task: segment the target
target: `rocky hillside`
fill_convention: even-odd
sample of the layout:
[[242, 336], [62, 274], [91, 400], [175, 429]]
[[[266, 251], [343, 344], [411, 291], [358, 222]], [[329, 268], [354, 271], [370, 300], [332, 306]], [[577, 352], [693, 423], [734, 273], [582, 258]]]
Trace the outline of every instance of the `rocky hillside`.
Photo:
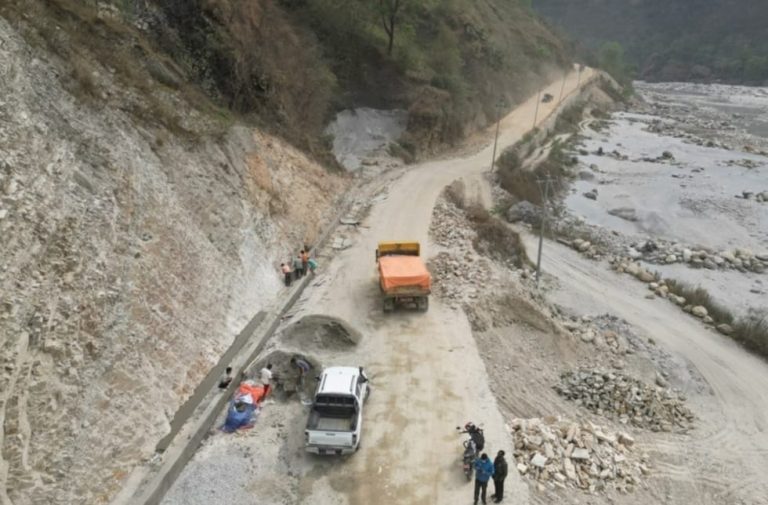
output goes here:
[[673, 80], [723, 81], [753, 84], [768, 83], [768, 3], [759, 0], [617, 0], [535, 0], [534, 7], [540, 14], [562, 27], [574, 37], [595, 51], [607, 42], [616, 41], [625, 47], [628, 59], [636, 68], [638, 76], [644, 79], [668, 81]]
[[470, 0], [381, 2], [370, 0], [262, 0], [246, 2], [229, 0], [148, 0], [136, 2], [114, 2], [123, 18], [137, 25], [197, 83], [228, 106], [242, 113], [257, 115], [264, 124], [314, 152], [321, 152], [327, 144], [322, 132], [331, 114], [345, 107], [405, 108], [411, 115], [403, 145], [413, 155], [437, 149], [496, 119], [499, 99], [506, 110], [528, 96], [535, 87], [571, 64], [561, 41], [517, 1], [491, 0], [479, 3]]
[[140, 66], [133, 77], [145, 91], [125, 84], [125, 59], [102, 64], [82, 46], [70, 45], [64, 19], [53, 34], [61, 39], [61, 54], [71, 50], [80, 60], [66, 60], [40, 42], [31, 17], [14, 27], [0, 17], [0, 235], [0, 331], [2, 335], [0, 387], [0, 501], [5, 504], [70, 503], [106, 503], [133, 465], [152, 454], [159, 439], [168, 432], [170, 419], [242, 328], [281, 288], [276, 262], [303, 243], [312, 243], [348, 181], [333, 175], [279, 139], [194, 107], [181, 91], [157, 82]]

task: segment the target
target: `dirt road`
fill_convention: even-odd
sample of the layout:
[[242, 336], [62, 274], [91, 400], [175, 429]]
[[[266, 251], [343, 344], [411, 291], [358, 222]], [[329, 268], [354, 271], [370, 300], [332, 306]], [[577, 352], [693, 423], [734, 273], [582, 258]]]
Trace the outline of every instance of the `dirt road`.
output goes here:
[[[345, 463], [331, 465], [320, 475], [302, 480], [301, 503], [326, 503], [326, 497], [341, 494], [350, 504], [450, 504], [467, 503], [473, 491], [460, 470], [461, 439], [454, 428], [470, 420], [484, 424], [487, 440], [487, 451], [493, 455], [499, 449], [510, 450], [510, 441], [495, 400], [488, 386], [487, 375], [465, 315], [445, 307], [433, 296], [427, 314], [400, 312], [385, 317], [382, 313], [375, 273], [374, 251], [378, 240], [411, 239], [424, 243], [423, 254], [428, 258], [431, 253], [428, 232], [434, 203], [443, 188], [457, 178], [467, 178], [484, 194], [483, 185], [473, 180], [489, 168], [492, 144], [467, 158], [429, 162], [414, 167], [390, 186], [380, 200], [375, 202], [352, 247], [338, 256], [332, 264], [332, 281], [310, 293], [303, 305], [308, 311], [341, 317], [360, 329], [365, 336], [353, 355], [336, 357], [340, 364], [353, 360], [368, 367], [375, 388], [367, 407], [362, 449]], [[512, 144], [532, 127], [536, 104], [535, 96], [502, 121], [498, 152]], [[509, 473], [508, 484], [510, 498], [513, 503], [526, 503], [528, 490], [514, 471]], [[541, 121], [554, 110], [556, 103], [540, 104], [538, 116]], [[566, 93], [575, 90], [578, 74], [573, 73], [566, 81]], [[555, 82], [544, 91], [557, 95], [560, 82]], [[588, 70], [581, 80], [582, 84], [592, 76]]]
[[[727, 338], [711, 330], [666, 300], [644, 298], [648, 292], [645, 285], [608, 270], [605, 265], [585, 259], [569, 248], [547, 241], [543, 254], [543, 272], [556, 278], [557, 289], [548, 296], [554, 301], [579, 313], [601, 314], [608, 312], [628, 321], [669, 351], [689, 361], [700, 373], [711, 387], [712, 395], [693, 395], [689, 398], [699, 419], [696, 430], [690, 437], [666, 444], [657, 442], [655, 458], [659, 477], [669, 481], [661, 498], [667, 503], [681, 503], [693, 501], [710, 504], [768, 504], [768, 482], [764, 476], [768, 458], [768, 365]], [[525, 237], [526, 248], [533, 255], [537, 249], [537, 238], [530, 234]]]

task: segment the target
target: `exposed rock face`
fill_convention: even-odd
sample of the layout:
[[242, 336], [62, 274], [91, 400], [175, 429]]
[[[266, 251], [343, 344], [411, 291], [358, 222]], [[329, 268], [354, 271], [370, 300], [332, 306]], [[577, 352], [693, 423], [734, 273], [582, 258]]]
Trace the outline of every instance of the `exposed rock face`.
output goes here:
[[[98, 101], [74, 99], [58, 80], [67, 74], [66, 66], [46, 62], [0, 17], [0, 222], [1, 291], [0, 332], [3, 336], [0, 388], [1, 450], [0, 485], [15, 505], [43, 503], [107, 503], [134, 465], [153, 453], [156, 443], [168, 432], [170, 419], [231, 342], [237, 331], [282, 289], [274, 262], [311, 241], [347, 182], [333, 177], [279, 140], [241, 128], [231, 129], [214, 142], [206, 134], [194, 140], [182, 139], [155, 124], [139, 124], [127, 111], [138, 98], [118, 88], [105, 68], [93, 73], [104, 93]], [[165, 99], [184, 121], [207, 121], [165, 88]]]

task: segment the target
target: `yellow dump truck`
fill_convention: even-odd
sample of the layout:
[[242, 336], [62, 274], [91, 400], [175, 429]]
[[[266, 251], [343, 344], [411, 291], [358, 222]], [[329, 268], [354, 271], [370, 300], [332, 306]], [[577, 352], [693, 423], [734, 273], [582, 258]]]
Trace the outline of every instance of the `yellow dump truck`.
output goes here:
[[390, 242], [380, 242], [376, 251], [376, 258], [378, 265], [379, 283], [383, 298], [383, 311], [388, 312], [394, 310], [396, 306], [410, 305], [422, 311], [428, 310], [428, 297], [431, 291], [431, 276], [420, 256], [420, 244], [416, 242]]

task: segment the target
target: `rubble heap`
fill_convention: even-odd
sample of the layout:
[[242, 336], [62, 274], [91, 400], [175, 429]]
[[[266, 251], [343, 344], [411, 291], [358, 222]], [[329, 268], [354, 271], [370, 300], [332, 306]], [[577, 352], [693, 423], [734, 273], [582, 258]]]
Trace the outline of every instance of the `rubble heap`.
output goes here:
[[433, 277], [433, 292], [439, 297], [447, 301], [450, 306], [455, 307], [462, 303], [477, 299], [479, 295], [478, 286], [482, 286], [489, 282], [491, 275], [491, 270], [487, 260], [483, 258], [477, 259], [473, 254], [466, 252], [463, 256], [442, 252], [429, 260], [428, 267]]
[[581, 369], [577, 371], [564, 372], [561, 376], [561, 382], [553, 388], [563, 397], [575, 401], [589, 410], [598, 414], [616, 418], [623, 424], [631, 423], [636, 426], [656, 431], [680, 431], [685, 432], [692, 427], [694, 415], [684, 404], [684, 397], [672, 389], [666, 388], [662, 378], [658, 377], [656, 385], [650, 385], [621, 373], [609, 372], [597, 369]]
[[611, 433], [591, 423], [578, 423], [552, 418], [542, 419], [513, 419], [511, 427], [515, 443], [514, 456], [518, 473], [538, 482], [539, 491], [557, 488], [579, 488], [592, 493], [603, 491], [609, 488], [632, 493], [642, 477], [650, 472], [646, 454], [638, 458], [631, 452], [635, 441], [628, 433]]

